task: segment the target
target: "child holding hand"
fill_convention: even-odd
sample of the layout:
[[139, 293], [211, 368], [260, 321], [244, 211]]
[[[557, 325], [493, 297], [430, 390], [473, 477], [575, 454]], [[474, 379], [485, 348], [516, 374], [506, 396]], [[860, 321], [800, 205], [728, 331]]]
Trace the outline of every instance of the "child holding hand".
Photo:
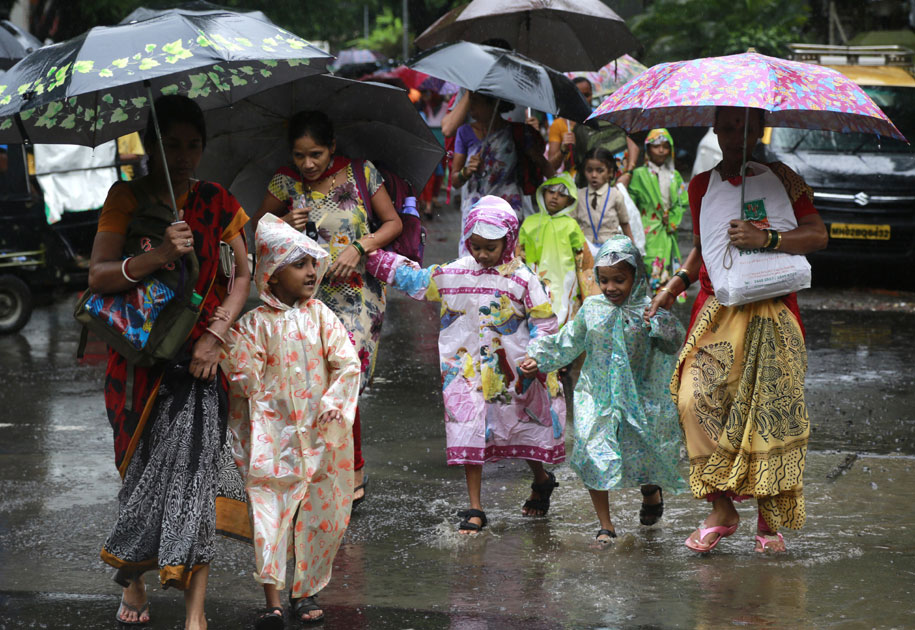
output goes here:
[[602, 245], [596, 257], [594, 272], [601, 294], [588, 297], [574, 319], [557, 333], [535, 339], [528, 347], [528, 357], [519, 366], [522, 373], [529, 378], [539, 371], [554, 370], [567, 364], [586, 350], [587, 354], [574, 395], [574, 444], [570, 464], [588, 489], [600, 523], [596, 539], [604, 546], [617, 536], [609, 511], [608, 489], [640, 485], [643, 498], [639, 521], [645, 525], [654, 524], [664, 514], [661, 486], [678, 492], [685, 485], [678, 471], [680, 436], [677, 412], [668, 390], [678, 351], [684, 339], [684, 328], [670, 312], [661, 309], [647, 322], [643, 314], [651, 302], [640, 254], [629, 238], [618, 234]]
[[404, 257], [378, 249], [368, 257], [366, 269], [377, 278], [417, 299], [441, 303], [439, 345], [444, 402], [448, 465], [464, 465], [470, 508], [461, 512], [460, 533], [479, 533], [489, 522], [481, 504], [482, 464], [506, 458], [526, 459], [533, 475], [532, 493], [521, 509], [525, 516], [543, 516], [549, 511], [551, 494], [558, 483], [543, 465], [564, 462], [565, 406], [556, 372], [523, 377], [517, 368], [531, 340], [555, 332], [558, 327], [547, 295], [539, 280], [515, 254], [519, 224], [514, 210], [504, 199], [486, 195], [473, 205], [464, 224], [462, 239], [470, 254], [450, 263], [422, 269]]
[[353, 450], [352, 431], [360, 380], [360, 364], [352, 340], [335, 314], [313, 296], [328, 266], [327, 254], [316, 242], [269, 213], [260, 220], [256, 233], [257, 254], [256, 283], [263, 304], [240, 318], [228, 334], [221, 365], [230, 383], [230, 410], [229, 425], [234, 458], [244, 477], [253, 524], [257, 581], [263, 585], [267, 606], [257, 617], [256, 629], [284, 628], [284, 610], [279, 596], [286, 584], [287, 549], [294, 546], [295, 574], [290, 598], [296, 618], [304, 622], [318, 622], [324, 614], [314, 597], [330, 580], [333, 561], [349, 522], [353, 491]]

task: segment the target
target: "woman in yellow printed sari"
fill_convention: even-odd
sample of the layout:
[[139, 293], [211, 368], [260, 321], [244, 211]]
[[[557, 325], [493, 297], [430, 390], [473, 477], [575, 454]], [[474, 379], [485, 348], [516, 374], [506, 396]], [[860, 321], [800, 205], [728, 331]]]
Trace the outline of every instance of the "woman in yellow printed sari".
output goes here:
[[[691, 327], [671, 384], [690, 461], [689, 484], [694, 496], [712, 503], [712, 512], [684, 543], [698, 553], [711, 551], [722, 539], [736, 532], [739, 516], [732, 502], [755, 498], [758, 504], [756, 552], [784, 552], [786, 548], [779, 528], [799, 529], [804, 523], [803, 476], [810, 425], [803, 393], [807, 362], [803, 328], [794, 294], [728, 307], [719, 304], [703, 258], [702, 244], [724, 239], [740, 250], [771, 249], [802, 255], [824, 248], [828, 240], [825, 226], [814, 208], [812, 190], [784, 164], [748, 164], [747, 186], [763, 190], [767, 207], [780, 205], [795, 216], [797, 228], [780, 232], [762, 229], [740, 218], [740, 165], [749, 158], [763, 131], [763, 111], [721, 107], [717, 110], [714, 129], [724, 158], [713, 170], [697, 175], [689, 184], [689, 199], [693, 220], [695, 245], [684, 264], [655, 297], [646, 314], [651, 315], [660, 307], [670, 308], [676, 296], [698, 277], [702, 287], [692, 311]], [[736, 216], [728, 218], [722, 207]]]

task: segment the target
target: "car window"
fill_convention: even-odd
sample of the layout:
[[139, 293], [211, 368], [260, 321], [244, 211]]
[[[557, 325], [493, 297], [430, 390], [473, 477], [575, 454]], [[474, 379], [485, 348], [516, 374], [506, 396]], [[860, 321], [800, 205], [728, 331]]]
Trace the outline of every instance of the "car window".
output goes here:
[[[901, 153], [915, 153], [915, 146], [897, 140], [882, 138], [869, 134], [828, 132], [812, 130], [781, 128], [774, 128], [772, 134], [771, 144], [774, 148], [788, 151], [799, 150], [838, 153], [871, 153], [878, 152]], [[915, 88], [909, 87], [877, 86], [865, 86], [864, 89], [891, 120], [907, 139], [915, 142]]]

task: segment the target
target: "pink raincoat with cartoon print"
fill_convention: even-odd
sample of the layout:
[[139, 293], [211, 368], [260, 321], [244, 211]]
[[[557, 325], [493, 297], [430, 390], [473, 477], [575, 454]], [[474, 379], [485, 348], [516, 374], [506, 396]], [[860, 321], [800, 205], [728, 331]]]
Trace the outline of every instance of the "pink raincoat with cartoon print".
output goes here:
[[[360, 366], [354, 345], [337, 316], [323, 303], [313, 298], [290, 307], [278, 300], [271, 292], [267, 282], [276, 270], [309, 254], [317, 261], [317, 286], [328, 266], [325, 251], [316, 243], [269, 213], [260, 220], [256, 235], [258, 261], [254, 277], [263, 305], [243, 315], [228, 333], [228, 349], [220, 364], [230, 383], [229, 427], [236, 462], [245, 479], [252, 519], [256, 560], [256, 580], [285, 590], [287, 555], [294, 546], [295, 562], [293, 598], [314, 595], [330, 580], [333, 560], [349, 522], [354, 480], [352, 431], [360, 380]], [[330, 409], [342, 411], [343, 422], [318, 423], [318, 418]]]

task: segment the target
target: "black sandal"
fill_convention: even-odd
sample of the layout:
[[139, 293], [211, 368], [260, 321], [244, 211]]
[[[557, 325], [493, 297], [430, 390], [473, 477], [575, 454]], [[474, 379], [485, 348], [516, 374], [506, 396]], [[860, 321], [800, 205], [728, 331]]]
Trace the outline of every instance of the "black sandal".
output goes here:
[[[292, 603], [294, 615], [299, 622], [308, 624], [320, 622], [324, 620], [323, 608], [317, 604], [316, 596], [312, 596], [295, 599], [290, 596], [290, 600]], [[318, 610], [322, 611], [321, 615], [315, 618], [307, 616], [307, 613]]]
[[[149, 614], [150, 604], [149, 600], [142, 606], [138, 608], [127, 603], [122, 597], [117, 613], [115, 617], [117, 622], [123, 626], [132, 626], [149, 625], [151, 621], [151, 618], [141, 622], [140, 619], [144, 614]], [[121, 614], [124, 610], [137, 613], [137, 621], [126, 621], [121, 619]]]
[[[614, 539], [618, 537], [614, 530], [603, 529], [599, 529], [595, 537], [598, 543], [603, 545], [607, 545], [611, 543], [613, 538]], [[600, 537], [603, 536], [609, 536], [610, 540], [601, 540]]]
[[656, 492], [658, 492], [660, 500], [658, 504], [649, 505], [642, 503], [639, 513], [640, 523], [646, 526], [650, 526], [658, 522], [663, 514], [664, 508], [662, 487], [656, 486], [648, 486], [652, 489], [646, 490], [644, 487], [640, 489], [644, 498], [652, 495]]
[[531, 490], [539, 495], [539, 499], [528, 499], [522, 506], [522, 510], [535, 510], [543, 513], [536, 515], [530, 514], [523, 514], [526, 516], [546, 516], [550, 507], [550, 498], [555, 488], [559, 486], [559, 483], [556, 479], [554, 473], [548, 472], [548, 480], [540, 483], [531, 483]]
[[363, 477], [363, 482], [359, 485], [354, 488], [354, 494], [361, 489], [363, 490], [363, 494], [361, 497], [353, 499], [351, 509], [355, 509], [362, 501], [364, 501], [367, 495], [367, 486], [369, 481], [369, 477], [366, 472]]
[[256, 618], [255, 625], [255, 630], [282, 630], [285, 626], [285, 612], [284, 608], [278, 606], [276, 607], [269, 607], [264, 609], [259, 612]]
[[[489, 523], [485, 513], [483, 511], [475, 509], [460, 510], [457, 515], [463, 518], [458, 527], [458, 532], [467, 532], [476, 533], [481, 531]], [[469, 521], [470, 518], [477, 518], [481, 519], [481, 524], [478, 525]]]

